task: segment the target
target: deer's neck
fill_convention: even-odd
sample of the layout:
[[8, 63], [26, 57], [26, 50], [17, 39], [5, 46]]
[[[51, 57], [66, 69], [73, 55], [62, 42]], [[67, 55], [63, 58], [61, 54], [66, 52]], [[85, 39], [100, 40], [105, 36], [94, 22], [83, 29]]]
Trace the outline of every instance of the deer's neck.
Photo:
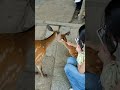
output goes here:
[[47, 47], [52, 43], [56, 36], [56, 32], [55, 31], [52, 35], [42, 41], [45, 43], [45, 47]]

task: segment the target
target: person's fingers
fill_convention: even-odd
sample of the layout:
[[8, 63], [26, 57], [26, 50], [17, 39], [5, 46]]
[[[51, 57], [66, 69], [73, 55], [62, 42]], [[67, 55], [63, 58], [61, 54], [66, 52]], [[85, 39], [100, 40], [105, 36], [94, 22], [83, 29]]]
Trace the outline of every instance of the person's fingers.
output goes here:
[[65, 40], [61, 39], [59, 40], [57, 41], [59, 42], [63, 42]]
[[72, 45], [70, 43], [66, 43], [70, 46]]

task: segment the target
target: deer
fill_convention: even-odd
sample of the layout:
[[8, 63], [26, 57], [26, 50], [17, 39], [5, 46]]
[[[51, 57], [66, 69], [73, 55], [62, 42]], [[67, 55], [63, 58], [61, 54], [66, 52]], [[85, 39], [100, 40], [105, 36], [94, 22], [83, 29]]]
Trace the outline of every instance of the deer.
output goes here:
[[14, 33], [4, 33], [0, 34], [0, 43], [1, 41], [0, 46], [0, 86], [1, 90], [15, 90], [16, 86], [15, 85], [18, 79], [19, 75], [23, 72], [24, 72], [27, 60], [27, 55], [29, 51], [32, 47], [33, 45], [34, 47], [34, 38], [35, 26], [34, 26], [30, 28], [26, 31]]
[[47, 74], [44, 74], [43, 69], [42, 71], [42, 66], [43, 58], [45, 57], [46, 51], [46, 50], [55, 39], [59, 33], [59, 31], [55, 31], [51, 28], [53, 27], [51, 27], [48, 25], [47, 24], [47, 29], [52, 32], [53, 32], [53, 34], [47, 38], [46, 38], [42, 40], [35, 40], [35, 66], [36, 66], [38, 70], [39, 71], [35, 73], [37, 74], [40, 73], [42, 77], [47, 77]]
[[[101, 74], [102, 70], [103, 64], [99, 57], [98, 56], [98, 51], [94, 50], [94, 49], [87, 46], [85, 48], [86, 56], [85, 54], [86, 58], [85, 62], [86, 64], [86, 72], [89, 72], [97, 74]], [[59, 34], [57, 38], [57, 41], [61, 43], [66, 47], [69, 52], [69, 54], [73, 57], [77, 58], [78, 54], [78, 52], [76, 50], [76, 45], [72, 44], [74, 45], [68, 45], [68, 42], [66, 36], [69, 36], [70, 32], [69, 30], [67, 33], [63, 34]], [[63, 40], [62, 42], [60, 41]]]

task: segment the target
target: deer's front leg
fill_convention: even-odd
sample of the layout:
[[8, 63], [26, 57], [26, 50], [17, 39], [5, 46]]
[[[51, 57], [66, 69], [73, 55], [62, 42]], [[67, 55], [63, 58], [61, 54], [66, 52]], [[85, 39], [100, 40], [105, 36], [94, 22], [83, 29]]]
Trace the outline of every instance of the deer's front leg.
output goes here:
[[38, 74], [40, 73], [42, 77], [47, 77], [47, 74], [44, 74], [42, 69], [42, 65], [36, 65], [36, 66], [38, 70], [39, 71], [35, 73]]
[[47, 74], [44, 73], [42, 69], [42, 65], [41, 67], [41, 73], [43, 77], [47, 77]]

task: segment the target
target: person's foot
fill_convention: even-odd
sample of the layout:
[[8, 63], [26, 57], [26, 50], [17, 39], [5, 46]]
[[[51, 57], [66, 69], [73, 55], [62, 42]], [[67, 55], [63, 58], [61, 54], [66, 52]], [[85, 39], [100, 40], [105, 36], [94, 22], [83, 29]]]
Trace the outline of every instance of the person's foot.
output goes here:
[[68, 89], [71, 90], [73, 90], [73, 88]]

